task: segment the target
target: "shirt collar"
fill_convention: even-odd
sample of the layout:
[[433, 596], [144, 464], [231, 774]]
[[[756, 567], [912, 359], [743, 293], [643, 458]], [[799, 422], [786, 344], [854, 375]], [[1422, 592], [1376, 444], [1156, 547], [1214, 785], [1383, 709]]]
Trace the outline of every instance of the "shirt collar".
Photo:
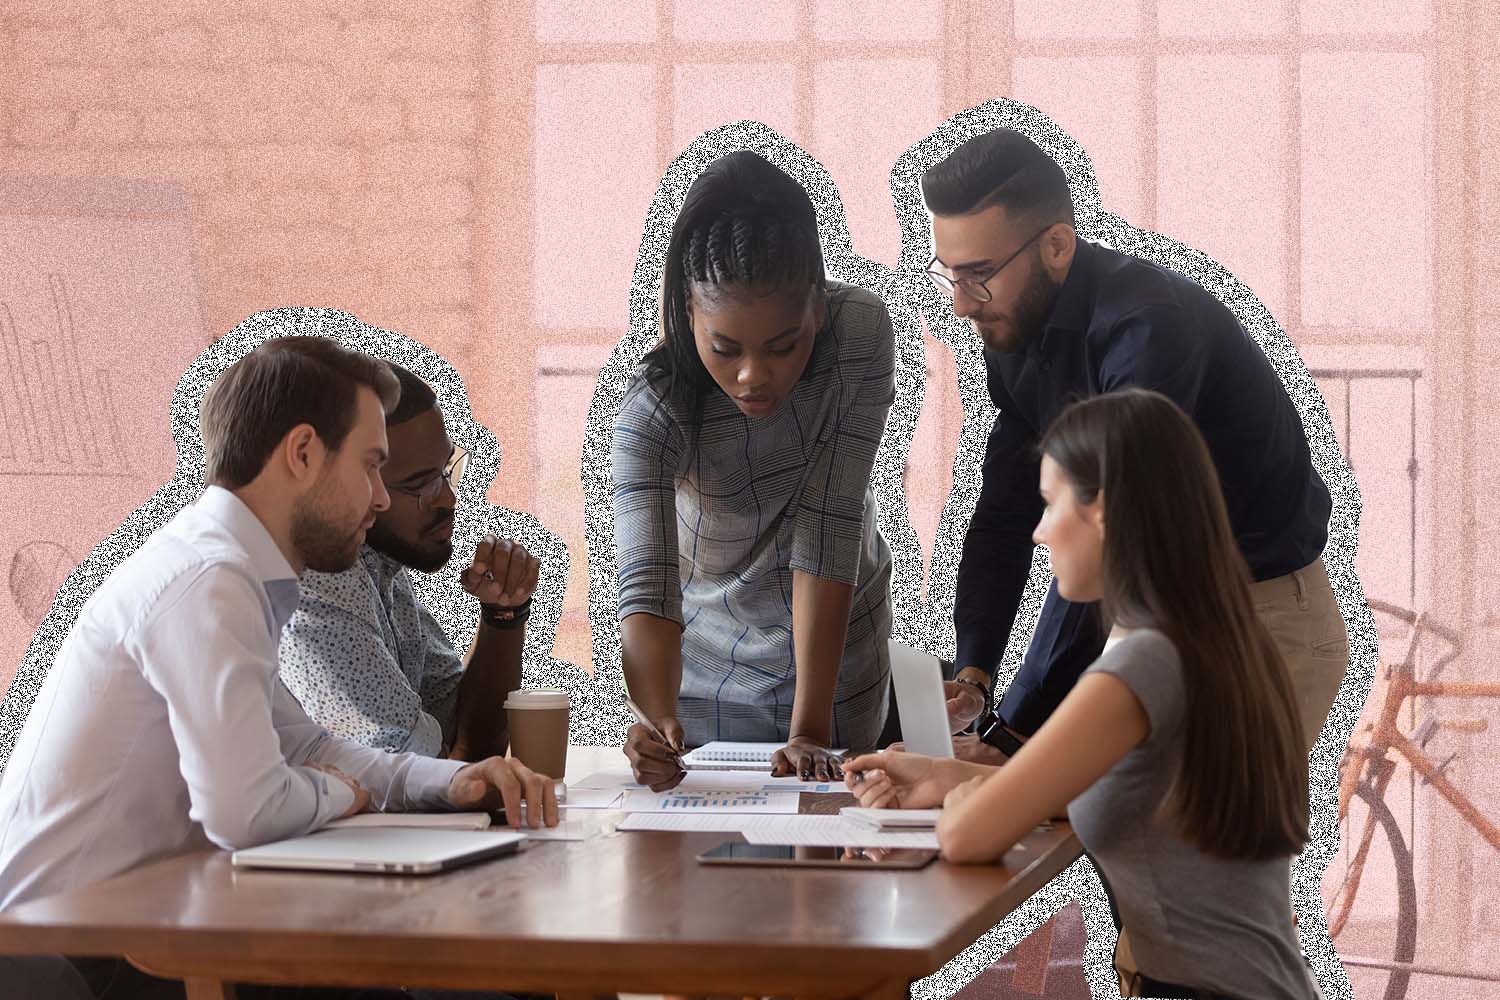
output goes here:
[[252, 569], [267, 594], [278, 629], [288, 620], [297, 606], [299, 593], [297, 575], [259, 517], [235, 493], [212, 484], [204, 492], [195, 505], [197, 510], [222, 525], [245, 550]]
[[1092, 314], [1092, 288], [1097, 248], [1085, 239], [1077, 238], [1073, 260], [1046, 321], [1044, 329], [1048, 331], [1055, 329], [1082, 332], [1087, 331]]
[[369, 573], [383, 587], [400, 574], [405, 567], [402, 563], [376, 550], [367, 543], [361, 546], [360, 555], [361, 560]]

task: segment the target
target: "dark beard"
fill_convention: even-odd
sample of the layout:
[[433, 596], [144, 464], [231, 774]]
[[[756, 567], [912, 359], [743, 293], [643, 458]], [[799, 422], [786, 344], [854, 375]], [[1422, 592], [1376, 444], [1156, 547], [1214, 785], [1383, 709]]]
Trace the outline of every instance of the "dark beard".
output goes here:
[[[404, 538], [389, 532], [378, 520], [367, 533], [366, 543], [377, 552], [413, 570], [424, 573], [433, 573], [444, 567], [452, 557], [453, 548], [451, 539], [436, 540], [425, 543]], [[445, 518], [429, 523], [429, 529], [450, 520], [452, 516], [450, 511]]]
[[1018, 300], [1015, 311], [1016, 323], [1022, 346], [1028, 345], [1041, 335], [1062, 284], [1055, 281], [1049, 276], [1041, 259], [1040, 248], [1034, 248], [1032, 261], [1033, 271]]
[[294, 511], [291, 524], [291, 541], [308, 569], [326, 573], [338, 573], [350, 569], [358, 559], [358, 527], [350, 534], [340, 535], [338, 526], [322, 516], [318, 510], [315, 496]]
[[1014, 321], [1010, 328], [1014, 336], [1008, 343], [996, 344], [985, 338], [984, 343], [988, 349], [1007, 354], [1020, 353], [1040, 337], [1061, 288], [1061, 283], [1053, 280], [1048, 274], [1042, 261], [1040, 248], [1034, 248], [1031, 259], [1032, 271], [1012, 310]]

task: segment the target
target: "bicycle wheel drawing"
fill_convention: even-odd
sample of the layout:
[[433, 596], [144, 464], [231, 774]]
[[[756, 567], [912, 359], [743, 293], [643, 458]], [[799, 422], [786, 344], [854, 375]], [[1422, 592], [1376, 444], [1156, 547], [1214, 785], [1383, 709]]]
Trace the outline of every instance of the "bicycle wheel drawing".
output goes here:
[[77, 565], [77, 560], [59, 543], [48, 541], [32, 541], [20, 547], [13, 556], [9, 574], [9, 588], [13, 603], [28, 628], [36, 629], [50, 609], [61, 584]]

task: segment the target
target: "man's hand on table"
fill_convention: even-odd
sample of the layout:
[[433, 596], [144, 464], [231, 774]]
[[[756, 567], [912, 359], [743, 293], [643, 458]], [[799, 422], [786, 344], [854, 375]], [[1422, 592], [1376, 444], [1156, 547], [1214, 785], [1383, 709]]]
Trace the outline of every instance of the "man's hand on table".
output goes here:
[[491, 757], [468, 765], [456, 772], [450, 782], [448, 796], [450, 804], [459, 809], [493, 811], [503, 807], [508, 825], [518, 828], [523, 827], [522, 804], [526, 805], [524, 824], [533, 828], [557, 826], [559, 820], [554, 779], [533, 772], [514, 758]]

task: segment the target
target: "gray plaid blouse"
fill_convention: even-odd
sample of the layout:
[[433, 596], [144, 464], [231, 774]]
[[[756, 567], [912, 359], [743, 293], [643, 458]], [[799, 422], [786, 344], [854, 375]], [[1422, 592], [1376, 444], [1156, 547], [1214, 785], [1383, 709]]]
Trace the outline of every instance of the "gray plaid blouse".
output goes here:
[[835, 691], [833, 737], [836, 747], [873, 749], [888, 710], [891, 553], [878, 531], [870, 475], [894, 394], [894, 338], [889, 314], [880, 298], [859, 287], [829, 283], [832, 328], [821, 335], [788, 404], [767, 418], [748, 418], [715, 386], [705, 400], [695, 448], [689, 449], [688, 417], [665, 398], [664, 385], [640, 372], [627, 390], [613, 436], [614, 509], [621, 619], [642, 611], [683, 625], [683, 677], [677, 716], [690, 746], [713, 740], [780, 741], [788, 738], [795, 687], [791, 607], [794, 570], [855, 586], [845, 650]]

